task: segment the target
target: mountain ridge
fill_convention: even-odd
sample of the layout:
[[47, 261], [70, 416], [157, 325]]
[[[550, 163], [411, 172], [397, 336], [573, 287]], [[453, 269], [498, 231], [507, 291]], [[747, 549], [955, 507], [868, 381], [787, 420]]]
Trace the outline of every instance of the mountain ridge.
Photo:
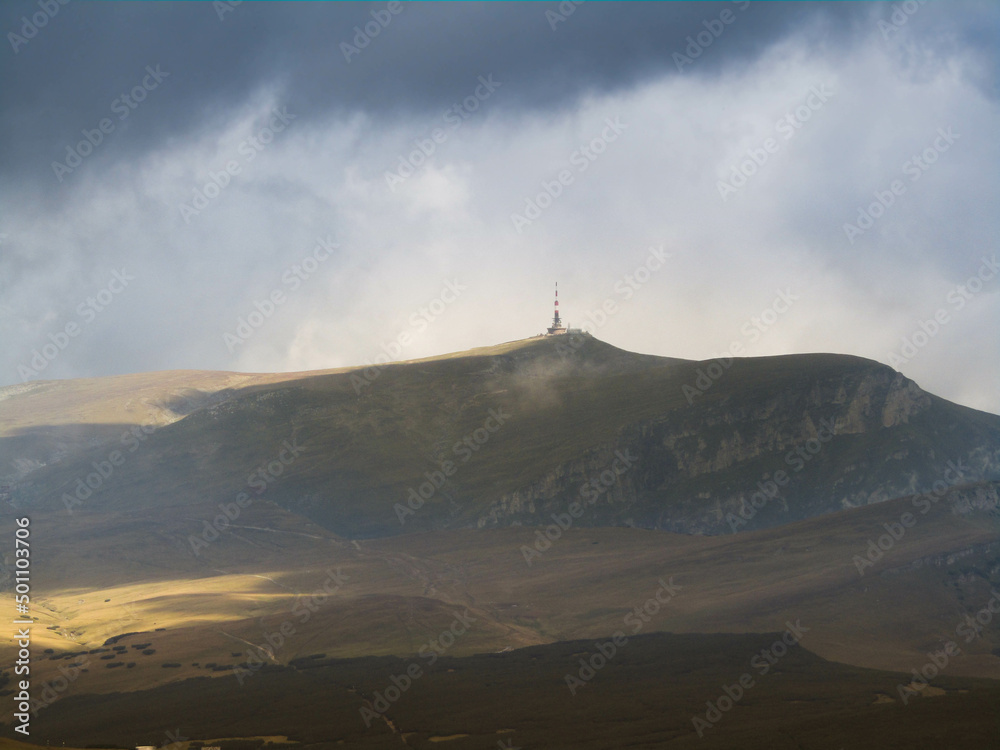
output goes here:
[[[549, 516], [598, 495], [577, 522], [583, 525], [630, 525], [689, 533], [721, 533], [777, 525], [801, 518], [914, 493], [935, 483], [957, 460], [964, 483], [1000, 477], [1000, 417], [959, 406], [922, 391], [915, 383], [882, 364], [850, 355], [810, 354], [698, 362], [627, 352], [585, 335], [534, 338], [408, 362], [303, 373], [251, 375], [173, 371], [160, 375], [168, 384], [157, 402], [154, 374], [130, 377], [145, 385], [130, 399], [102, 408], [114, 383], [67, 381], [56, 404], [77, 403], [75, 414], [87, 415], [87, 404], [139, 422], [159, 408], [142, 451], [88, 501], [130, 507], [139, 501], [128, 493], [141, 485], [147, 498], [187, 496], [173, 484], [173, 476], [189, 477], [201, 496], [229, 498], [233, 477], [246, 476], [267, 454], [256, 449], [297, 435], [305, 451], [268, 490], [269, 499], [343, 536], [362, 538], [441, 528], [549, 523]], [[47, 465], [38, 453], [17, 457], [31, 468], [14, 493], [24, 503], [64, 497], [107, 453], [111, 434], [127, 432], [128, 422], [91, 424], [105, 440], [89, 436], [80, 452]], [[0, 436], [6, 455], [25, 444], [23, 414], [50, 415], [53, 404], [37, 408], [39, 398], [61, 389], [50, 381], [44, 388], [8, 397], [18, 420]], [[637, 457], [626, 471], [608, 475], [617, 454]], [[693, 397], [691, 391], [714, 365], [721, 373]], [[93, 397], [72, 390], [86, 387], [101, 391]], [[48, 435], [37, 451], [59, 442]]]

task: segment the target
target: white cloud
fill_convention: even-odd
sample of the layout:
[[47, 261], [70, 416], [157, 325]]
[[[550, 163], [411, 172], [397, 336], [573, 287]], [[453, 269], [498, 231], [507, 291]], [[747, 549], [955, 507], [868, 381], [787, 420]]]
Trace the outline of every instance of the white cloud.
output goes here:
[[[45, 374], [64, 377], [161, 368], [293, 370], [369, 362], [402, 333], [414, 334], [399, 356], [411, 358], [525, 337], [542, 331], [550, 314], [552, 281], [560, 280], [564, 317], [577, 325], [608, 297], [623, 304], [596, 335], [624, 349], [704, 359], [740, 340], [752, 356], [827, 349], [886, 361], [889, 353], [996, 249], [996, 107], [965, 74], [977, 62], [884, 43], [873, 24], [867, 39], [843, 51], [807, 48], [794, 41], [775, 46], [750, 67], [710, 77], [666, 75], [611, 94], [591, 94], [572, 108], [528, 114], [503, 105], [517, 93], [502, 87], [393, 192], [384, 176], [442, 121], [440, 113], [389, 124], [359, 115], [293, 121], [187, 224], [176, 206], [239, 154], [239, 144], [266, 124], [266, 114], [282, 104], [282, 91], [265, 89], [238, 111], [223, 113], [197, 139], [170, 140], [134, 162], [113, 164], [109, 151], [77, 176], [67, 201], [43, 218], [23, 201], [6, 225], [17, 252], [29, 259], [56, 243], [65, 243], [57, 283], [28, 262], [13, 296], [29, 325], [4, 322], [3, 382], [16, 382], [16, 366], [111, 268], [124, 263], [136, 269], [137, 285], [88, 330]], [[935, 393], [972, 406], [1000, 413], [1000, 397], [989, 374], [1000, 368], [995, 324], [1000, 307], [999, 278], [962, 311], [901, 370]], [[906, 180], [907, 192], [852, 246], [841, 227], [894, 179]], [[231, 355], [222, 337], [275, 288], [287, 292], [287, 301]], [[961, 139], [914, 183], [901, 171], [908, 158], [929, 146], [939, 128], [953, 127]], [[574, 178], [538, 219], [518, 234], [509, 219], [566, 168]], [[328, 233], [342, 248], [294, 291], [282, 275]], [[778, 147], [742, 187], [723, 201], [717, 182], [770, 137]], [[663, 244], [673, 257], [626, 301], [614, 285], [646, 260], [650, 247]], [[741, 332], [781, 291], [790, 290], [800, 298], [755, 340]], [[776, 122], [810, 101], [810, 90], [824, 85], [834, 93], [786, 138]], [[469, 288], [424, 327], [412, 322], [452, 278]], [[581, 171], [578, 149], [607, 131], [606, 120], [617, 117], [628, 127]], [[99, 351], [96, 341], [128, 343]]]

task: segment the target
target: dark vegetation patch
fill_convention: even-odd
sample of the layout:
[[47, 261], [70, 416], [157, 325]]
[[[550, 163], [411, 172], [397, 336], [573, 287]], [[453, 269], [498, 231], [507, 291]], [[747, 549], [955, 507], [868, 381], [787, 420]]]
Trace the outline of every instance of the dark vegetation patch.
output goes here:
[[[795, 646], [762, 676], [749, 660], [776, 641], [776, 634], [718, 635], [651, 634], [633, 637], [573, 696], [566, 686], [565, 675], [580, 670], [579, 660], [595, 653], [594, 639], [458, 658], [443, 657], [430, 666], [424, 658], [368, 657], [349, 659], [303, 658], [293, 667], [263, 666], [239, 686], [232, 676], [191, 678], [144, 691], [107, 695], [67, 695], [46, 709], [45, 721], [32, 726], [32, 741], [42, 745], [105, 743], [133, 747], [167, 716], [183, 717], [184, 735], [205, 745], [220, 745], [211, 738], [286, 735], [301, 750], [333, 750], [337, 747], [398, 749], [402, 742], [380, 718], [367, 727], [358, 711], [415, 663], [422, 672], [385, 713], [412, 748], [439, 750], [495, 750], [498, 741], [525, 748], [650, 749], [660, 747], [763, 750], [804, 748], [865, 750], [950, 748], [957, 749], [994, 747], [1000, 682], [943, 677], [932, 682], [947, 691], [941, 697], [913, 697], [904, 707], [896, 688], [907, 676], [827, 662]], [[706, 702], [719, 700], [723, 685], [733, 685], [745, 672], [753, 676], [754, 684], [699, 740], [691, 716], [705, 714]], [[252, 743], [222, 750], [272, 750]], [[443, 743], [430, 741], [430, 737], [469, 735]], [[896, 699], [890, 703], [875, 703], [880, 695]], [[2, 733], [14, 737], [9, 722]]]

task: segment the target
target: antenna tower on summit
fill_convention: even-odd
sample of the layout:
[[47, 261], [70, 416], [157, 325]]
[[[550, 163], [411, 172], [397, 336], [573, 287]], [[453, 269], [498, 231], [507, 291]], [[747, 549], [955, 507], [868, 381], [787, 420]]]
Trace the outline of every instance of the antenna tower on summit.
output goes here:
[[563, 326], [559, 311], [558, 288], [558, 281], [555, 284], [555, 297], [554, 312], [552, 326], [547, 329], [547, 335], [553, 335], [563, 334], [567, 333], [567, 329]]

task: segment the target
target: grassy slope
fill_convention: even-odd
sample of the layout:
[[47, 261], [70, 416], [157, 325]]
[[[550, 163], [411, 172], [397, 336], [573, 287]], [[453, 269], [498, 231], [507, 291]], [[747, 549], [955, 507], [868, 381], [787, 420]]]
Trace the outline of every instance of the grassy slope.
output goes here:
[[[204, 675], [232, 680], [231, 667], [246, 660], [248, 644], [259, 645], [289, 620], [296, 630], [273, 656], [280, 663], [318, 652], [334, 656], [412, 654], [446, 628], [456, 613], [467, 610], [479, 622], [473, 634], [455, 646], [456, 655], [632, 631], [624, 616], [656, 594], [660, 579], [674, 579], [681, 592], [643, 626], [643, 631], [724, 632], [771, 631], [799, 618], [810, 630], [804, 645], [826, 658], [857, 665], [904, 671], [920, 664], [963, 620], [988, 604], [990, 585], [1000, 585], [1000, 534], [995, 513], [954, 514], [945, 500], [933, 509], [873, 568], [860, 575], [852, 559], [913, 504], [901, 499], [762, 531], [719, 537], [691, 536], [633, 529], [570, 529], [528, 567], [521, 550], [535, 541], [534, 529], [458, 530], [409, 535], [398, 539], [347, 542], [318, 527], [301, 527], [285, 510], [263, 501], [250, 507], [231, 531], [195, 557], [185, 543], [198, 523], [179, 523], [169, 517], [137, 519], [112, 531], [101, 517], [74, 528], [62, 517], [35, 516], [32, 529], [40, 542], [34, 567], [36, 680], [56, 679], [59, 668], [78, 660], [64, 655], [97, 649], [109, 638], [135, 632], [121, 640], [136, 667], [109, 669], [102, 653], [88, 654], [90, 671], [79, 678], [73, 691], [109, 692]], [[969, 645], [949, 669], [950, 674], [1000, 677], [1000, 634], [994, 624]], [[321, 591], [331, 569], [345, 574], [346, 583], [303, 622], [303, 605]], [[914, 561], [950, 555], [952, 562], [911, 568]], [[132, 646], [149, 643], [157, 652], [148, 656]], [[164, 670], [164, 662], [183, 666]]]
[[[560, 356], [554, 339], [532, 339], [465, 353], [384, 367], [372, 381], [355, 390], [364, 370], [308, 375], [246, 389], [223, 403], [204, 408], [157, 431], [92, 502], [108, 509], [152, 508], [168, 504], [231, 500], [255, 468], [275, 458], [285, 440], [294, 435], [307, 450], [269, 491], [269, 498], [340, 534], [360, 538], [474, 524], [501, 497], [553, 475], [556, 469], [616, 440], [630, 427], [683, 412], [689, 420], [753, 408], [784, 392], [800, 399], [816, 383], [835, 384], [881, 367], [864, 359], [834, 355], [803, 355], [740, 360], [690, 408], [682, 390], [705, 364], [630, 354], [593, 339], [568, 356]], [[837, 437], [803, 474], [804, 483], [794, 488], [794, 512], [769, 508], [753, 523], [774, 524], [832, 509], [827, 487], [836, 486], [842, 466], [855, 466], [855, 482], [919, 469], [934, 477], [934, 467], [918, 465], [932, 451], [960, 458], [998, 433], [998, 419], [935, 399], [934, 407], [899, 427]], [[666, 514], [718, 523], [719, 517], [698, 497], [719, 488], [738, 493], [783, 464], [784, 450], [775, 449], [754, 459], [657, 489], [670, 465], [642, 466], [634, 479], [644, 483], [645, 504], [636, 508], [604, 508], [586, 523], [662, 525]], [[35, 503], [54, 503], [110, 451], [104, 444], [80, 457], [35, 473]], [[456, 473], [403, 528], [394, 509], [447, 459], [455, 463]], [[511, 415], [476, 453], [456, 451], [456, 444], [483, 426], [491, 411]], [[731, 428], [719, 417], [715, 423], [692, 426], [698, 439], [713, 451]]]
[[[314, 515], [325, 521], [343, 520], [360, 530], [386, 531], [385, 517], [395, 520], [386, 498], [399, 493], [433, 467], [437, 454], [453, 457], [451, 445], [483, 424], [490, 408], [514, 409], [517, 425], [496, 435], [490, 462], [478, 462], [477, 472], [465, 472], [471, 493], [524, 474], [537, 475], [554, 459], [560, 460], [589, 445], [592, 430], [547, 456], [543, 446], [556, 444], [544, 414], [532, 414], [534, 403], [549, 398], [547, 380], [537, 392], [538, 374], [515, 375], [513, 392], [489, 393], [494, 357], [508, 354], [544, 368], [563, 364], [549, 341], [535, 339], [468, 353], [387, 366], [358, 398], [348, 372], [297, 377], [267, 389], [249, 388], [219, 407], [195, 412], [180, 422], [163, 427], [133, 461], [126, 463], [110, 489], [113, 498], [130, 506], [166, 502], [169, 498], [203, 496], [222, 498], [232, 494], [233, 477], [246, 477], [260, 461], [271, 459], [294, 430], [300, 430], [307, 452], [295, 466], [295, 481], [284, 482], [286, 494], [304, 493], [318, 497]], [[144, 420], [127, 416], [125, 406], [77, 392], [77, 381], [71, 381], [57, 396], [47, 390], [12, 399], [17, 414], [37, 413], [34, 430], [75, 397], [94, 405], [74, 410], [80, 424], [108, 424], [109, 437], [120, 435], [127, 426]], [[92, 460], [103, 460], [121, 442], [114, 440], [34, 475], [41, 501], [54, 501], [90, 470]], [[673, 360], [630, 354], [593, 341], [585, 368], [635, 369]], [[562, 391], [585, 386], [588, 379], [564, 384]], [[536, 447], [518, 440], [529, 433]], [[261, 378], [277, 380], [279, 376], [253, 376], [258, 386]], [[372, 502], [380, 503], [376, 515], [369, 514]], [[199, 372], [192, 381], [207, 386]], [[125, 390], [125, 404], [134, 401]], [[105, 383], [113, 394], [117, 384]], [[563, 426], [575, 431], [573, 420]], [[594, 412], [589, 401], [580, 405]], [[632, 414], [643, 410], [633, 404]], [[187, 487], [179, 478], [191, 479]]]
[[231, 396], [243, 389], [263, 386], [301, 377], [304, 373], [260, 374], [181, 370], [56, 381], [35, 381], [21, 385], [0, 387], [0, 476], [15, 476], [18, 472], [13, 457], [26, 458], [42, 464], [50, 462], [54, 456], [117, 440], [125, 429], [142, 425], [161, 427], [179, 420], [192, 411]]

